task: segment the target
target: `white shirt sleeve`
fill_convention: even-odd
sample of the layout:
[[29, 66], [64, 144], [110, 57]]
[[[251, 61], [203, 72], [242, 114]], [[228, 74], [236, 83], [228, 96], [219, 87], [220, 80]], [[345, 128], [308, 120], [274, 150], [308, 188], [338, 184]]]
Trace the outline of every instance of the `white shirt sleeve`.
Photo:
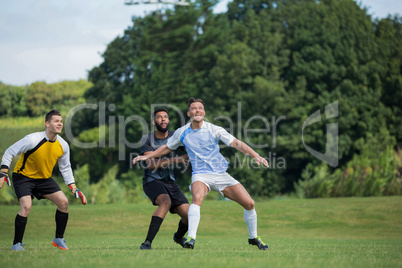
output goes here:
[[9, 169], [13, 158], [20, 154], [24, 153], [32, 149], [35, 145], [34, 141], [35, 141], [34, 137], [32, 135], [28, 135], [23, 138], [15, 143], [6, 150], [4, 154], [2, 159], [1, 166], [5, 166]]
[[175, 131], [173, 135], [168, 139], [167, 144], [166, 144], [168, 148], [172, 150], [176, 150], [179, 147], [183, 145], [181, 141], [180, 140], [180, 135], [182, 132], [182, 128], [179, 128], [179, 129]]
[[213, 135], [216, 139], [220, 140], [228, 146], [230, 146], [230, 145], [236, 138], [224, 129], [224, 128], [214, 125], [211, 124], [211, 125], [213, 129]]
[[67, 186], [68, 185], [74, 183], [75, 183], [75, 181], [72, 170], [70, 160], [70, 152], [69, 145], [62, 138], [58, 136], [59, 141], [63, 148], [63, 154], [58, 160], [59, 169], [64, 180]]

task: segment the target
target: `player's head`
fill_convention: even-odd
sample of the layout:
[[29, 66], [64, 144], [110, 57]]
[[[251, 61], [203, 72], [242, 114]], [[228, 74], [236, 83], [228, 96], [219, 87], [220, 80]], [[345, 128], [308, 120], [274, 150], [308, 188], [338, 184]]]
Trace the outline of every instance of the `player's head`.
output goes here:
[[204, 104], [203, 100], [199, 98], [191, 97], [188, 101], [188, 109], [187, 113], [188, 115], [191, 119], [191, 121], [195, 121], [199, 122], [203, 120], [205, 115]]
[[203, 106], [204, 104], [204, 103], [202, 99], [193, 97], [190, 97], [188, 101], [188, 110], [190, 110], [191, 105], [196, 102], [200, 102]]
[[59, 111], [57, 110], [52, 110], [48, 112], [45, 117], [45, 122], [47, 130], [48, 130], [54, 133], [60, 134], [62, 130], [63, 126], [63, 122], [62, 117]]
[[167, 110], [164, 108], [157, 108], [153, 113], [153, 120], [152, 122], [158, 131], [165, 133], [169, 128], [169, 124], [170, 122]]
[[49, 122], [53, 119], [51, 118], [56, 115], [56, 116], [60, 116], [61, 118], [61, 115], [59, 111], [54, 109], [50, 111], [46, 114], [45, 118], [45, 122]]

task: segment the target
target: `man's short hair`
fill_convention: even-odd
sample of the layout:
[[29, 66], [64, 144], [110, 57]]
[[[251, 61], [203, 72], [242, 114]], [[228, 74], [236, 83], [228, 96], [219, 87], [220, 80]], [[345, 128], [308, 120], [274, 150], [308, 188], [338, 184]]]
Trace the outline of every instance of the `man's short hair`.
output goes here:
[[164, 108], [160, 108], [156, 109], [153, 113], [153, 114], [152, 118], [155, 119], [156, 114], [159, 112], [163, 111], [167, 113], [168, 115], [168, 111]]
[[197, 102], [199, 102], [203, 104], [204, 106], [204, 104], [203, 100], [199, 98], [191, 97], [188, 101], [188, 111], [192, 103]]
[[46, 114], [45, 118], [45, 122], [50, 122], [52, 118], [53, 115], [61, 116], [60, 112], [57, 110], [54, 109], [50, 111]]

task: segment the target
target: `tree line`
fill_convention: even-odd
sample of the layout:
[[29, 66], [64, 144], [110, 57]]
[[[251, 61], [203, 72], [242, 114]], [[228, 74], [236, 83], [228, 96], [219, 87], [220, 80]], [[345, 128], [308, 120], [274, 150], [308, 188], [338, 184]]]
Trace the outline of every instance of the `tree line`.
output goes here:
[[39, 81], [25, 86], [14, 86], [5, 84], [0, 81], [0, 116], [7, 117], [29, 116], [30, 117], [43, 116], [51, 109], [56, 108], [61, 111], [66, 112], [76, 105], [85, 102], [84, 93], [88, 89], [93, 85], [89, 81], [83, 80], [77, 81], [62, 81], [57, 83], [49, 84], [43, 81]]

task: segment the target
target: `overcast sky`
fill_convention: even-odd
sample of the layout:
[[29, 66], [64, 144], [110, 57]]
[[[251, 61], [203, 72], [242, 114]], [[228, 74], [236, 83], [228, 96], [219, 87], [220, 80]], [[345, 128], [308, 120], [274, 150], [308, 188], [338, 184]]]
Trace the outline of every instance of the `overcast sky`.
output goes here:
[[[16, 85], [27, 85], [39, 80], [51, 83], [67, 80], [87, 79], [88, 71], [102, 62], [101, 54], [105, 51], [106, 45], [119, 35], [121, 36], [124, 30], [132, 25], [131, 16], [142, 16], [157, 8], [157, 5], [125, 5], [126, 0], [0, 0], [0, 81], [7, 84]], [[361, 0], [362, 6], [367, 7], [371, 16], [382, 18], [390, 14], [402, 14], [402, 0]], [[215, 8], [215, 12], [222, 12], [226, 11], [228, 0], [223, 0]]]

